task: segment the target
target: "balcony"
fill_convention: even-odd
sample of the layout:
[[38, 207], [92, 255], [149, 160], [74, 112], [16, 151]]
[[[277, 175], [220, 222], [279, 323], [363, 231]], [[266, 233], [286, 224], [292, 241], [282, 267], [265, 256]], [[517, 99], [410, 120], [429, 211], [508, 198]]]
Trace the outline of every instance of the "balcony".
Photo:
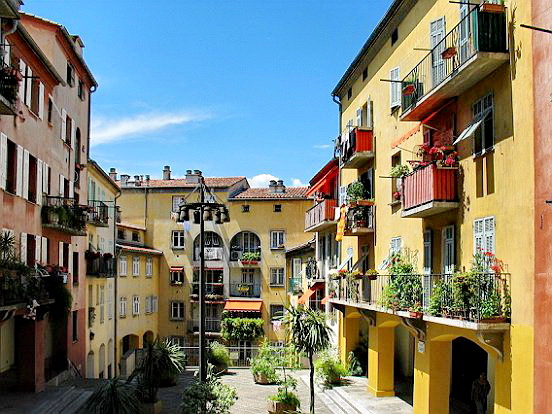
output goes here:
[[355, 206], [349, 207], [346, 218], [345, 233], [346, 236], [359, 236], [373, 233], [375, 229], [375, 205], [357, 205]]
[[38, 271], [32, 268], [13, 270], [3, 267], [0, 271], [0, 320], [6, 316], [3, 311], [13, 310], [17, 308], [23, 308], [35, 299], [40, 304], [49, 302], [50, 298], [47, 281], [52, 276], [43, 271]]
[[46, 196], [42, 210], [42, 223], [43, 227], [55, 229], [72, 235], [81, 236], [86, 236], [86, 207], [78, 206], [73, 198]]
[[341, 140], [340, 150], [341, 158], [341, 168], [358, 168], [375, 155], [374, 151], [373, 132], [371, 128], [356, 127], [347, 134], [345, 134], [345, 139]]
[[510, 292], [509, 274], [499, 273], [482, 273], [468, 272], [452, 274], [417, 274], [361, 276], [357, 279], [340, 279], [334, 282], [333, 290], [335, 295], [332, 301], [339, 304], [351, 304], [365, 309], [394, 314], [402, 317], [422, 319], [426, 321], [473, 329], [481, 329], [491, 325], [498, 329], [504, 328], [509, 324], [511, 299]]
[[109, 216], [109, 212], [108, 207], [105, 203], [101, 201], [94, 200], [89, 202], [87, 210], [87, 222], [94, 225], [98, 227], [108, 227]]
[[261, 294], [261, 287], [260, 283], [247, 283], [230, 283], [230, 296], [235, 297], [256, 298], [260, 298]]
[[[224, 303], [224, 283], [211, 283], [207, 282], [205, 287], [206, 291], [205, 299], [207, 303]], [[199, 282], [192, 282], [192, 290], [190, 296], [191, 301], [194, 302], [199, 300]]]
[[480, 11], [479, 6], [470, 11], [428, 54], [402, 81], [402, 110], [401, 121], [421, 121], [441, 106], [446, 100], [460, 95], [493, 72], [500, 66], [509, 60], [507, 46], [506, 13], [491, 13]]
[[86, 268], [86, 272], [87, 276], [90, 276], [102, 278], [109, 278], [114, 277], [115, 273], [115, 260], [111, 254], [103, 254], [87, 251], [85, 254]]
[[458, 208], [459, 204], [458, 199], [457, 168], [442, 168], [433, 163], [418, 169], [403, 178], [402, 187], [402, 217], [420, 218], [442, 213], [446, 211]]
[[[223, 259], [223, 248], [221, 247], [205, 247], [204, 249], [204, 253], [205, 261], [219, 261]], [[197, 248], [195, 249], [194, 260], [199, 263], [200, 257], [200, 250], [201, 249]]]
[[17, 112], [16, 107], [16, 103], [18, 95], [19, 82], [22, 80], [21, 73], [16, 69], [9, 66], [3, 66], [0, 70], [0, 115], [15, 115]]
[[305, 212], [305, 232], [318, 232], [329, 227], [336, 225], [335, 212], [337, 205], [337, 201], [332, 199], [328, 199], [320, 202]]
[[[216, 334], [220, 334], [221, 328], [221, 319], [211, 319], [207, 318], [205, 322], [205, 332], [212, 335]], [[188, 322], [188, 329], [190, 333], [199, 334], [199, 319], [195, 319]]]

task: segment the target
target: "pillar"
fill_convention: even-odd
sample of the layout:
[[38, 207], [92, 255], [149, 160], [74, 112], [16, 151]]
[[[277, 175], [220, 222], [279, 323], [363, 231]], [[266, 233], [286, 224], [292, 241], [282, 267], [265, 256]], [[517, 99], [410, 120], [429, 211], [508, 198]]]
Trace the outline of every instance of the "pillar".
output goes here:
[[345, 317], [343, 317], [340, 329], [340, 334], [341, 342], [339, 348], [341, 361], [345, 362], [350, 352], [358, 345], [360, 332], [360, 319], [357, 312], [355, 316], [351, 316], [351, 313], [355, 311], [348, 308], [346, 308]]
[[379, 397], [394, 396], [394, 326], [370, 326], [369, 331], [368, 370], [368, 391], [374, 396]]
[[44, 372], [45, 368], [44, 361], [44, 338], [45, 320], [29, 320], [22, 318], [17, 318], [15, 331], [16, 345], [16, 358], [18, 378], [18, 382], [21, 390], [36, 392], [44, 391], [45, 386], [45, 379]]
[[416, 347], [414, 377], [414, 414], [428, 414], [433, 413], [448, 414], [449, 410], [449, 400], [451, 376], [451, 363], [452, 345], [450, 341], [426, 341], [422, 354], [417, 342]]

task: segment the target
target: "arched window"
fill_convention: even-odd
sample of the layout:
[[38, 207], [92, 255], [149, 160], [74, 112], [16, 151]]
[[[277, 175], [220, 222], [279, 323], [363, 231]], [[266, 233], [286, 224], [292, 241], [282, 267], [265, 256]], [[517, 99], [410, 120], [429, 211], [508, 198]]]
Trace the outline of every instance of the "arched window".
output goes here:
[[[222, 248], [223, 244], [221, 238], [217, 233], [209, 231], [205, 231], [204, 247], [206, 248], [205, 255], [205, 260], [222, 260]], [[200, 240], [199, 234], [194, 241], [194, 245], [193, 258], [195, 261], [199, 260]]]
[[261, 245], [259, 237], [254, 233], [248, 231], [244, 231], [237, 234], [232, 238], [231, 243], [230, 256], [230, 260], [235, 261], [240, 260], [243, 253], [261, 253]]

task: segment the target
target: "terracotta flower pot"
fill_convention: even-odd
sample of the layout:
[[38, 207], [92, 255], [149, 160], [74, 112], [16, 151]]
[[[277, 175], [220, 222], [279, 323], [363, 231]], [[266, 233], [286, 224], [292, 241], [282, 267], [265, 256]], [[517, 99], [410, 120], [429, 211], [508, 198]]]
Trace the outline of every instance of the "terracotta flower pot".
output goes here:
[[295, 412], [297, 407], [295, 406], [286, 404], [281, 402], [273, 401], [269, 401], [268, 404], [268, 413], [271, 414], [283, 414], [291, 412]]
[[482, 12], [493, 13], [503, 13], [505, 10], [505, 6], [500, 4], [484, 3], [481, 6], [481, 10]]
[[409, 314], [411, 318], [416, 318], [421, 319], [423, 317], [423, 313], [421, 312], [410, 311]]
[[258, 384], [265, 385], [269, 385], [274, 383], [270, 382], [264, 374], [254, 374], [254, 382]]

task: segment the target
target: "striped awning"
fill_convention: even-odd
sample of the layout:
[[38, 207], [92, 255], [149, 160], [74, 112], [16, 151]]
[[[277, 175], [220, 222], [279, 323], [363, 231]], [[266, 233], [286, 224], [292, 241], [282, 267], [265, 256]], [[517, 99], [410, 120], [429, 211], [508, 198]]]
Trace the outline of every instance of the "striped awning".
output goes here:
[[259, 300], [252, 301], [238, 300], [227, 300], [225, 304], [224, 309], [226, 311], [251, 312], [261, 312], [263, 302]]

